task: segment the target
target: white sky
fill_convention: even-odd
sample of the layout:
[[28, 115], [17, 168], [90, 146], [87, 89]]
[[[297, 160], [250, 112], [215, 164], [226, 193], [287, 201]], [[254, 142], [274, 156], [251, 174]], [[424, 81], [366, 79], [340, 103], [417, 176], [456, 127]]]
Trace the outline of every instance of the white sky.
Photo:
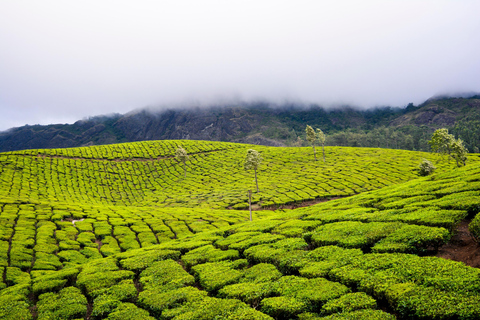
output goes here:
[[350, 104], [365, 107], [381, 105], [404, 106], [410, 102], [419, 103], [437, 94], [480, 90], [480, 0], [439, 0], [265, 1], [208, 0], [196, 1], [130, 1], [0, 0], [0, 131], [18, 125], [73, 122], [84, 117], [115, 112], [123, 113], [146, 106], [167, 106], [196, 101], [206, 104], [222, 99], [264, 99], [280, 102], [286, 99], [327, 105]]

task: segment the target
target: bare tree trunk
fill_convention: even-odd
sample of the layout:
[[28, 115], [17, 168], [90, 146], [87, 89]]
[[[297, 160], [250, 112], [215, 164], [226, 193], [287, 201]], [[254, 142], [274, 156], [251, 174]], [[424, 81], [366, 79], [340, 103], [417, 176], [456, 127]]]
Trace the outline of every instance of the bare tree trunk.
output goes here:
[[314, 157], [315, 161], [317, 161], [316, 154], [315, 146], [313, 146], [314, 153]]
[[248, 190], [249, 204], [250, 217], [250, 221], [254, 220], [252, 218], [252, 210], [251, 201], [251, 197], [252, 193], [251, 190]]
[[323, 157], [323, 161], [325, 164], [325, 157], [324, 144], [322, 144]]
[[258, 183], [257, 176], [257, 171], [255, 168], [254, 172], [255, 170], [255, 180], [256, 184], [257, 194], [259, 191]]
[[184, 161], [183, 165], [184, 163], [184, 178], [186, 178], [186, 162]]

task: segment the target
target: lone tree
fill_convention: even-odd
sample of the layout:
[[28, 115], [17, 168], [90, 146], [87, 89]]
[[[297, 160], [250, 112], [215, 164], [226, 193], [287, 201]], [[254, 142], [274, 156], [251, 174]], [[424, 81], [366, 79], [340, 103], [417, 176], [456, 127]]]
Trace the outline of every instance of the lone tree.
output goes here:
[[309, 125], [307, 125], [306, 128], [306, 138], [308, 142], [310, 142], [313, 148], [314, 153], [314, 157], [315, 161], [317, 160], [316, 156], [315, 143], [316, 139], [316, 135], [314, 129]]
[[430, 141], [428, 141], [432, 151], [446, 156], [455, 160], [458, 167], [466, 165], [467, 155], [468, 151], [466, 149], [462, 140], [461, 139], [457, 139], [452, 135], [448, 133], [448, 129], [442, 128], [443, 129], [438, 129], [434, 132]]
[[316, 153], [315, 144], [317, 140], [322, 144], [323, 158], [324, 164], [325, 162], [325, 152], [324, 147], [326, 138], [325, 135], [322, 130], [317, 128], [316, 131], [309, 125], [307, 125], [306, 130], [306, 137], [307, 141], [311, 143], [314, 151], [314, 155], [315, 161], [317, 160], [316, 155]]
[[186, 162], [189, 158], [189, 157], [185, 149], [184, 149], [180, 146], [179, 146], [176, 151], [175, 155], [178, 160], [182, 162], [183, 162], [184, 170], [184, 178], [186, 178]]
[[316, 131], [316, 136], [319, 141], [320, 142], [322, 146], [323, 157], [323, 161], [325, 164], [325, 152], [324, 147], [326, 138], [325, 135], [321, 129], [317, 128]]
[[258, 151], [252, 149], [248, 149], [244, 164], [244, 168], [247, 170], [253, 169], [255, 173], [255, 179], [257, 194], [259, 191], [257, 176], [257, 170], [259, 167], [263, 159], [261, 155]]

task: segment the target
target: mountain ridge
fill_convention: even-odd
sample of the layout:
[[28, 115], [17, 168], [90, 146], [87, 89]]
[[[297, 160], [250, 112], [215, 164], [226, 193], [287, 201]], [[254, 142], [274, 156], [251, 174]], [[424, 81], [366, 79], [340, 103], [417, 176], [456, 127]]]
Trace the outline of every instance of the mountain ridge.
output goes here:
[[[30, 125], [10, 129], [0, 133], [0, 152], [17, 150], [43, 148], [59, 148], [85, 146], [149, 140], [182, 139], [218, 141], [247, 143], [270, 146], [284, 146], [303, 145], [298, 139], [303, 139], [305, 125], [309, 124], [320, 128], [328, 135], [349, 131], [361, 131], [366, 133], [374, 129], [385, 128], [411, 135], [413, 140], [419, 140], [410, 127], [422, 127], [423, 136], [443, 127], [452, 128], [458, 123], [466, 119], [478, 121], [480, 117], [480, 96], [476, 95], [469, 98], [460, 98], [442, 97], [428, 100], [418, 106], [411, 104], [404, 108], [395, 107], [381, 107], [373, 109], [361, 110], [350, 107], [326, 109], [316, 105], [303, 106], [294, 104], [287, 104], [275, 107], [263, 102], [236, 105], [155, 110], [151, 109], [140, 109], [124, 114], [115, 114], [108, 116], [99, 116], [78, 121], [72, 124]], [[339, 140], [332, 139], [331, 145], [348, 145]], [[414, 146], [409, 149], [423, 150], [423, 146]]]

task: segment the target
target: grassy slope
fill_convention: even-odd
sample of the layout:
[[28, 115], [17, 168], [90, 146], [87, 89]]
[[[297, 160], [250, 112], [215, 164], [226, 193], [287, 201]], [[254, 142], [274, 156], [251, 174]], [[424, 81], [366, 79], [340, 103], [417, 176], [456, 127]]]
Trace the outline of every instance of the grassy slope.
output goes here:
[[[340, 148], [327, 148], [327, 164], [313, 161], [311, 148], [284, 149], [255, 146], [265, 158], [259, 181], [262, 192], [253, 198], [261, 205], [279, 204], [321, 197], [348, 195], [389, 186], [380, 190], [286, 212], [256, 211], [253, 223], [237, 224], [247, 219], [248, 212], [221, 208], [244, 206], [246, 189], [253, 188], [252, 174], [244, 171], [241, 165], [248, 146], [226, 143], [181, 141], [191, 156], [186, 180], [179, 180], [183, 170], [172, 157], [178, 141], [135, 143], [86, 148], [24, 151], [1, 154], [0, 270], [4, 276], [0, 284], [0, 318], [29, 318], [30, 310], [41, 319], [52, 317], [83, 318], [87, 312], [100, 318], [126, 319], [135, 312], [137, 318], [198, 319], [200, 310], [210, 318], [223, 312], [233, 319], [265, 317], [252, 306], [280, 320], [284, 315], [306, 319], [357, 308], [370, 309], [379, 304], [401, 317], [447, 318], [451, 316], [466, 319], [477, 316], [479, 292], [478, 270], [457, 263], [435, 258], [418, 258], [417, 254], [428, 254], [450, 237], [450, 233], [461, 220], [479, 211], [479, 164], [449, 171], [447, 164], [439, 163], [440, 173], [431, 178], [416, 179], [413, 170], [426, 154], [395, 150]], [[386, 318], [386, 313], [356, 310], [360, 319]], [[332, 295], [306, 290], [320, 280]], [[67, 307], [54, 305], [63, 299], [79, 302]], [[185, 269], [169, 264], [168, 259], [179, 260]], [[358, 307], [346, 307], [351, 301], [358, 301]], [[352, 295], [351, 290], [367, 293]], [[161, 276], [158, 270], [170, 270]], [[432, 308], [431, 297], [436, 297]]]

